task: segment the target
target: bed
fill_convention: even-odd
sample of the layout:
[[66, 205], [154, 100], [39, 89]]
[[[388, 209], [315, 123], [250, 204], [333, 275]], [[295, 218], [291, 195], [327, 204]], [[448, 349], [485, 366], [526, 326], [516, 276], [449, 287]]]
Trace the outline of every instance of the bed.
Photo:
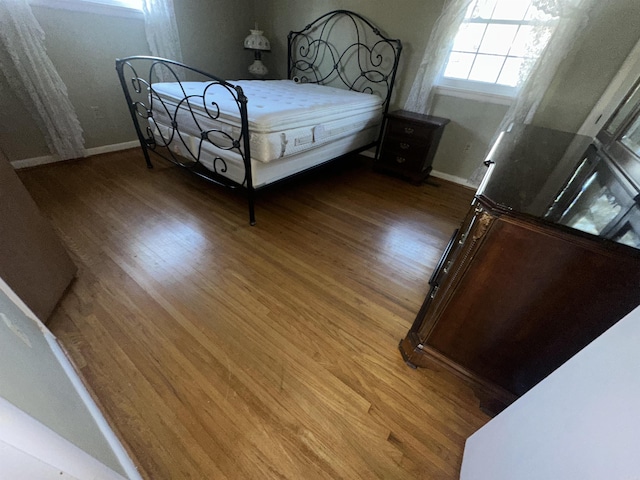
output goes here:
[[116, 68], [147, 166], [152, 169], [151, 152], [211, 182], [231, 188], [245, 190], [248, 200], [250, 225], [255, 225], [255, 194], [258, 190], [346, 155], [379, 146], [382, 133], [382, 121], [390, 102], [402, 47], [400, 40], [384, 37], [378, 28], [356, 13], [344, 10], [336, 10], [323, 15], [299, 31], [291, 31], [288, 36], [288, 72], [286, 80], [249, 80], [227, 81], [214, 75], [172, 60], [146, 56], [134, 56], [116, 60]]

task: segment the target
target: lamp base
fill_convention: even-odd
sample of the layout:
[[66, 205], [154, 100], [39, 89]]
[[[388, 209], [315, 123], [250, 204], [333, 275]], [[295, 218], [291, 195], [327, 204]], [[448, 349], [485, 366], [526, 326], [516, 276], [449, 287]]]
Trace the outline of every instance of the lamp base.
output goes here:
[[248, 69], [250, 73], [254, 76], [259, 77], [263, 77], [267, 75], [268, 71], [267, 67], [262, 63], [260, 59], [256, 59], [249, 67]]

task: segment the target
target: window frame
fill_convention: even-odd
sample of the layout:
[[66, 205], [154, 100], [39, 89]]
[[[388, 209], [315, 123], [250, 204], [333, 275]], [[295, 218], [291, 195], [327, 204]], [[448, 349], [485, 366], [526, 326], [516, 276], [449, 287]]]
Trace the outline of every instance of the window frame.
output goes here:
[[120, 0], [28, 0], [32, 6], [44, 7], [79, 12], [83, 12], [131, 18], [143, 18], [143, 14], [142, 10], [131, 6]]
[[[487, 101], [491, 103], [495, 103], [508, 105], [518, 93], [520, 86], [511, 86], [473, 80], [450, 77], [445, 77], [444, 73], [448, 65], [449, 59], [451, 54], [454, 50], [452, 45], [447, 54], [447, 58], [442, 71], [436, 83], [436, 91], [442, 94]], [[484, 17], [472, 17], [465, 18], [458, 28], [458, 31], [467, 24], [509, 25], [526, 26], [535, 26], [545, 24], [553, 27], [555, 21], [541, 22], [539, 20], [527, 19], [518, 20], [508, 19], [496, 19]], [[504, 58], [508, 58], [513, 43], [513, 39], [509, 49], [505, 55], [495, 55]]]

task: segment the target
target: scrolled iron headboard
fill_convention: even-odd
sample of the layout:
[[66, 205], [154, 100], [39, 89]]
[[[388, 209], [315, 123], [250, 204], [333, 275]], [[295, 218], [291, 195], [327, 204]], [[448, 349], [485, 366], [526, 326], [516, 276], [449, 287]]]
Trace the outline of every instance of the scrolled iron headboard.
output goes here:
[[[291, 31], [288, 36], [288, 78], [304, 82], [332, 85], [341, 88], [380, 95], [385, 114], [390, 102], [402, 48], [401, 40], [387, 38], [371, 23], [359, 14], [346, 10], [335, 10], [320, 17], [300, 31]], [[336, 34], [335, 30], [339, 30], [340, 34]]]

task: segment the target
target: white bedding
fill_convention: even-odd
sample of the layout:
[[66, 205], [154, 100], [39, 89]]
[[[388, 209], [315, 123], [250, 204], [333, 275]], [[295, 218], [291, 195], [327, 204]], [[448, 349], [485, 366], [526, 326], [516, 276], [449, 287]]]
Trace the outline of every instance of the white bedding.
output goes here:
[[[375, 133], [382, 119], [382, 101], [378, 96], [312, 84], [298, 83], [287, 80], [259, 81], [260, 80], [232, 82], [241, 87], [248, 100], [247, 104], [251, 154], [252, 160], [265, 163], [282, 158], [291, 157], [365, 131], [366, 135], [358, 135], [358, 144], [362, 139], [375, 140]], [[164, 106], [154, 98], [153, 122], [165, 136], [170, 130], [170, 116], [175, 116], [181, 133], [186, 134], [188, 148], [195, 153], [199, 147], [200, 132], [204, 130], [219, 129], [235, 138], [239, 136], [240, 126], [239, 109], [228, 92], [220, 92], [224, 87], [215, 84], [207, 89], [204, 105], [201, 96], [207, 82], [182, 82], [183, 92], [178, 83], [158, 83], [153, 86], [155, 92], [164, 102]], [[190, 97], [191, 112], [183, 108], [176, 113], [177, 105], [186, 95]], [[210, 138], [220, 147], [228, 146], [229, 142], [219, 135], [212, 134]], [[207, 142], [203, 142], [204, 148], [218, 154], [222, 152]], [[205, 109], [218, 118], [213, 121]], [[216, 107], [212, 106], [213, 101], [219, 109], [219, 115]], [[348, 145], [348, 141], [341, 143]]]

